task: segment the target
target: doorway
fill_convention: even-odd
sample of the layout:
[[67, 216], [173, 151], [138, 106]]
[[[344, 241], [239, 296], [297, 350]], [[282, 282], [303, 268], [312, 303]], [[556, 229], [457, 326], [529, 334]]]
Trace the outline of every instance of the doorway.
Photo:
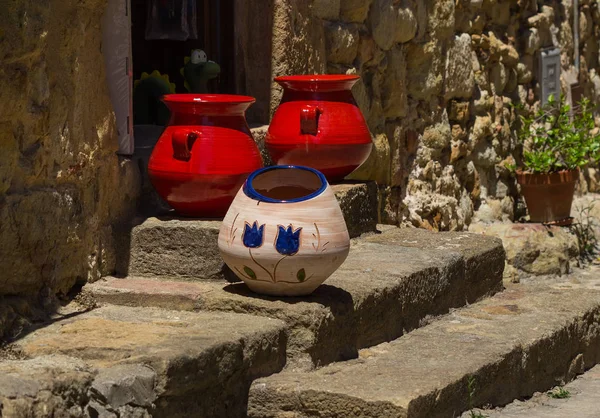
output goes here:
[[220, 74], [214, 79], [208, 81], [207, 86], [210, 93], [235, 93], [234, 60], [234, 38], [233, 23], [234, 17], [233, 0], [157, 0], [161, 3], [165, 2], [184, 3], [188, 1], [195, 1], [196, 15], [189, 18], [195, 19], [197, 37], [184, 40], [158, 39], [146, 39], [146, 29], [148, 17], [148, 5], [154, 0], [131, 0], [131, 27], [133, 66], [133, 80], [139, 80], [144, 71], [149, 74], [156, 70], [164, 75], [168, 75], [170, 83], [175, 84], [176, 93], [187, 93], [180, 70], [184, 65], [184, 57], [190, 57], [191, 52], [196, 49], [200, 49], [206, 52], [208, 60], [215, 61], [220, 67]]

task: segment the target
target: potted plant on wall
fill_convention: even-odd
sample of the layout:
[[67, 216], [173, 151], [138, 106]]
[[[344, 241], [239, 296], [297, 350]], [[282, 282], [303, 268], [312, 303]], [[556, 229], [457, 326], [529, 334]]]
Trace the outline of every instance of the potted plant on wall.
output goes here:
[[521, 116], [522, 126], [519, 136], [524, 146], [523, 157], [524, 168], [515, 172], [529, 212], [531, 222], [554, 223], [569, 223], [572, 202], [580, 167], [597, 162], [600, 155], [600, 135], [594, 132], [595, 126], [590, 101], [584, 98], [571, 112], [571, 107], [566, 103], [563, 97], [558, 101], [551, 95], [547, 104], [534, 114], [529, 116]]

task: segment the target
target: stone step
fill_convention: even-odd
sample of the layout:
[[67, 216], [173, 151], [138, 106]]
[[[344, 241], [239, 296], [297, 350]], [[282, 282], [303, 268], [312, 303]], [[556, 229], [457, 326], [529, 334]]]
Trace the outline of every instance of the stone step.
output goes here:
[[[516, 401], [501, 409], [480, 411], [488, 418], [598, 418], [600, 402], [600, 366], [596, 366], [563, 387], [558, 387], [548, 392], [536, 393], [532, 398], [525, 401]], [[462, 418], [470, 418], [465, 413]]]
[[[167, 215], [140, 219], [131, 231], [131, 237], [120, 253], [129, 258], [118, 263], [119, 267], [118, 274], [124, 276], [157, 276], [180, 280], [220, 279], [224, 277], [229, 280], [237, 280], [233, 274], [225, 267], [218, 252], [217, 243], [221, 221], [177, 218]], [[356, 237], [362, 234], [376, 230], [378, 212], [377, 193], [377, 186], [375, 182], [359, 183], [347, 182], [332, 186], [344, 215], [351, 237]]]
[[241, 314], [176, 312], [152, 308], [135, 308], [107, 306], [61, 320], [32, 332], [10, 347], [23, 359], [0, 361], [0, 413], [8, 417], [76, 416], [197, 417], [245, 417], [248, 388], [252, 379], [279, 371], [285, 363], [286, 329], [281, 321]]
[[504, 405], [517, 398], [523, 398], [571, 379], [600, 360], [600, 280], [596, 277], [580, 278], [575, 285], [571, 283], [550, 285], [537, 283], [514, 285], [493, 297], [460, 309], [396, 340], [361, 351], [358, 359], [329, 365], [311, 372], [286, 371], [254, 382], [249, 393], [249, 417], [301, 417], [314, 416], [314, 411], [320, 411], [318, 416], [331, 418], [354, 416], [379, 418], [396, 417], [416, 418], [455, 417], [471, 407]]
[[422, 230], [393, 228], [385, 232], [353, 240], [347, 261], [313, 294], [302, 298], [275, 298], [254, 294], [242, 283], [161, 281], [145, 278], [108, 278], [85, 286], [84, 290], [92, 294], [99, 302], [133, 306], [152, 306], [171, 309], [239, 312], [275, 318], [285, 321], [290, 329], [288, 345], [288, 367], [306, 369], [356, 357], [359, 349], [394, 339], [424, 324], [430, 316], [443, 314], [451, 309], [493, 294], [502, 289], [502, 273], [504, 265], [504, 252], [499, 239], [466, 233], [434, 233]]

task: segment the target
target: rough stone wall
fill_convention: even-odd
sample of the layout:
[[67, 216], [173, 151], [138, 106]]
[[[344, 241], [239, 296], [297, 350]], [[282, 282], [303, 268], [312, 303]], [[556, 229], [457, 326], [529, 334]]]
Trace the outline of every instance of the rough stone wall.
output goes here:
[[[521, 103], [530, 109], [539, 105], [538, 56], [540, 49], [554, 45], [561, 47], [563, 72], [573, 69], [573, 0], [536, 1], [531, 0], [283, 0], [275, 0], [275, 9], [287, 11], [288, 20], [278, 17], [287, 26], [274, 25], [273, 45], [282, 45], [281, 51], [273, 50], [273, 74], [319, 72], [324, 62], [328, 73], [360, 74], [362, 80], [354, 87], [354, 94], [373, 135], [375, 147], [370, 159], [352, 176], [356, 179], [376, 180], [380, 187], [381, 221], [444, 230], [464, 229], [476, 217], [486, 220], [512, 220], [524, 212], [516, 183], [505, 164], [519, 163], [521, 150], [515, 138], [517, 115], [511, 104]], [[600, 15], [598, 1], [580, 0], [580, 25], [581, 85], [585, 94], [600, 101], [600, 77], [598, 70]], [[596, 171], [592, 171], [583, 177], [582, 190], [597, 182]], [[278, 94], [272, 94], [272, 109], [279, 100]]]
[[108, 96], [101, 45], [101, 22], [105, 5], [103, 0], [18, 0], [3, 2], [0, 10], [0, 150], [0, 309], [0, 332], [15, 315], [3, 301], [18, 296], [36, 297], [40, 295], [51, 296], [68, 292], [75, 283], [95, 279], [114, 270], [115, 262], [114, 236], [117, 225], [131, 214], [138, 187], [139, 174], [137, 166], [116, 156], [117, 138], [113, 111]]

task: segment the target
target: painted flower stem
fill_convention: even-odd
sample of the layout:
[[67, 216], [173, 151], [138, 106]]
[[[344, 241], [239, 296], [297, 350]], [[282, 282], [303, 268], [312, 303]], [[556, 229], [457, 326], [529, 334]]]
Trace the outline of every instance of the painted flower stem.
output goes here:
[[249, 280], [266, 282], [268, 283], [272, 283], [271, 282], [270, 280], [263, 280], [256, 278], [249, 277], [249, 276], [245, 274], [236, 267], [234, 267], [235, 269], [240, 275]]
[[256, 261], [252, 254], [251, 249], [252, 248], [248, 248], [249, 253], [250, 257], [256, 265], [257, 265], [267, 273], [271, 279], [272, 282], [275, 283], [275, 281], [274, 277], [269, 270]]
[[277, 282], [276, 275], [277, 268], [281, 262], [282, 261], [289, 256], [286, 255], [285, 256], [278, 260], [278, 261], [275, 265], [273, 273], [274, 282]]
[[235, 223], [236, 222], [238, 217], [239, 217], [239, 212], [235, 217], [232, 223], [231, 228], [229, 234], [229, 238], [227, 242], [229, 247], [232, 245], [235, 238], [235, 233], [237, 232], [237, 228], [234, 229]]

